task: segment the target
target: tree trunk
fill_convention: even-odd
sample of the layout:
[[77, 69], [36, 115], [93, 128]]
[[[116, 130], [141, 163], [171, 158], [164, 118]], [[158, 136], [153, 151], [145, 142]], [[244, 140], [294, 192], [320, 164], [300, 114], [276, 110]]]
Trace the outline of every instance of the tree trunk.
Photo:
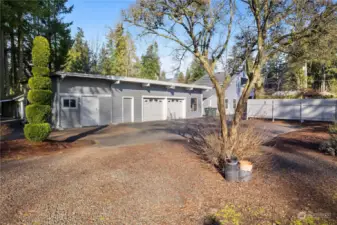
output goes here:
[[10, 87], [14, 87], [15, 83], [16, 85], [17, 71], [17, 64], [16, 57], [17, 53], [16, 51], [15, 40], [14, 31], [11, 31], [10, 35], [11, 49], [11, 78]]
[[306, 89], [308, 88], [308, 71], [307, 62], [305, 62], [303, 67], [304, 75], [303, 84], [303, 88]]
[[324, 65], [322, 69], [323, 75], [323, 77], [321, 89], [322, 92], [326, 91], [326, 77], [325, 68]]
[[23, 62], [23, 36], [22, 29], [20, 28], [18, 28], [18, 47], [17, 51], [18, 55], [18, 78], [21, 79], [22, 79], [24, 74], [23, 73], [23, 65], [24, 67]]
[[219, 83], [216, 79], [214, 73], [214, 66], [210, 65], [209, 64], [208, 60], [200, 57], [201, 56], [196, 55], [196, 57], [198, 57], [200, 61], [203, 65], [210, 78], [211, 81], [214, 86], [216, 92], [217, 98], [217, 104], [219, 113], [220, 121], [220, 137], [222, 141], [222, 144], [221, 149], [223, 153], [225, 150], [225, 142], [228, 134], [226, 117], [225, 104], [225, 87], [221, 87]]
[[0, 29], [0, 99], [3, 99], [5, 95], [5, 64], [5, 56], [4, 58], [5, 52], [5, 46], [3, 29]]

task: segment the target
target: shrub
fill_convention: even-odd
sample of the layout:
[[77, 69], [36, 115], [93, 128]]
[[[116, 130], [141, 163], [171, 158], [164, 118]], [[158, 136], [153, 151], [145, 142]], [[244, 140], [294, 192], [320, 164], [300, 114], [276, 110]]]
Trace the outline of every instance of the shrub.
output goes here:
[[241, 159], [254, 155], [259, 149], [263, 139], [261, 134], [257, 132], [253, 124], [250, 124], [245, 127], [240, 127], [237, 135], [231, 138], [231, 140], [228, 136], [224, 142], [225, 146], [222, 148], [223, 143], [221, 139], [219, 134], [220, 128], [215, 125], [214, 126], [211, 124], [218, 124], [217, 121], [209, 122], [207, 121], [205, 125], [199, 125], [196, 129], [196, 127], [193, 128], [189, 127], [189, 133], [191, 133], [190, 143], [194, 146], [191, 146], [196, 149], [206, 160], [220, 169], [225, 165], [226, 160], [233, 156], [237, 157]]
[[48, 121], [49, 118], [51, 113], [51, 107], [48, 105], [43, 105], [31, 104], [33, 105], [28, 105], [26, 108], [26, 116], [29, 123], [43, 123], [47, 121]]
[[50, 51], [49, 44], [47, 39], [41, 36], [38, 36], [34, 38], [32, 52], [33, 69], [32, 69], [34, 77], [29, 80], [29, 86], [31, 89], [28, 93], [28, 99], [31, 105], [27, 106], [26, 109], [27, 118], [29, 123], [25, 125], [24, 129], [24, 133], [26, 138], [31, 141], [42, 141], [46, 139], [51, 131], [50, 124], [46, 123], [51, 113], [51, 107], [50, 107], [52, 99], [51, 82], [50, 77], [42, 77], [45, 76], [49, 76], [48, 61], [49, 63]]
[[330, 140], [323, 142], [319, 147], [319, 151], [323, 152], [324, 153], [328, 154], [332, 156], [336, 156], [337, 154], [337, 139], [330, 139]]
[[38, 77], [45, 76], [49, 76], [49, 73], [50, 71], [48, 67], [35, 67], [35, 65], [32, 69], [33, 76]]
[[319, 151], [333, 156], [337, 156], [337, 123], [332, 124], [334, 125], [330, 125], [328, 130], [330, 135], [330, 139], [329, 140], [322, 143], [321, 144], [319, 147]]
[[52, 100], [52, 91], [48, 90], [30, 90], [28, 93], [28, 97], [27, 97], [30, 103], [37, 104], [46, 105], [50, 105]]
[[49, 77], [31, 77], [28, 82], [29, 86], [31, 89], [35, 89], [50, 90], [52, 85], [51, 80]]
[[335, 121], [335, 123], [329, 126], [329, 131], [330, 135], [337, 135], [337, 124]]
[[40, 123], [38, 124], [26, 124], [24, 128], [24, 134], [27, 139], [31, 141], [38, 142], [40, 142], [46, 139], [49, 135], [51, 131], [51, 128], [49, 123]]
[[41, 36], [36, 36], [38, 37], [35, 37], [33, 42], [32, 57], [32, 62], [34, 67], [47, 67], [48, 63], [49, 63], [50, 51], [49, 44], [47, 39]]

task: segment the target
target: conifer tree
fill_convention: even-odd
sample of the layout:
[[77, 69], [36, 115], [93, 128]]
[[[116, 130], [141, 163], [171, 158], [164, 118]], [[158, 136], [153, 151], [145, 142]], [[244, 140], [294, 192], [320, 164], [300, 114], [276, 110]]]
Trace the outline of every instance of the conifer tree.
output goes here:
[[49, 77], [49, 70], [48, 66], [50, 54], [50, 50], [48, 40], [41, 36], [37, 36], [34, 40], [33, 45], [32, 54], [33, 70], [32, 68], [33, 77], [29, 79], [29, 85], [30, 89], [28, 93], [28, 99], [30, 103], [26, 108], [26, 113], [27, 119], [29, 124], [26, 124], [24, 128], [24, 133], [26, 138], [31, 141], [44, 141], [49, 135], [51, 131], [50, 125], [48, 122], [50, 118], [51, 112], [51, 103], [52, 97], [51, 84], [51, 80]]

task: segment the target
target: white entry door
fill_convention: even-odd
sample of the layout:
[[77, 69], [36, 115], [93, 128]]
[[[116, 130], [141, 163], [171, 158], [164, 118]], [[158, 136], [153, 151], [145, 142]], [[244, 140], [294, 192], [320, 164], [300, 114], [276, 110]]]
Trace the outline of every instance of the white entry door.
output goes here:
[[164, 120], [164, 106], [165, 98], [152, 98], [148, 97], [150, 98], [143, 98], [143, 121], [149, 121]]
[[185, 113], [185, 103], [184, 99], [167, 98], [167, 119], [180, 119], [185, 118], [184, 111]]
[[122, 106], [123, 114], [123, 122], [125, 123], [129, 123], [134, 121], [134, 115], [133, 98], [131, 97], [123, 97], [123, 108]]
[[99, 105], [98, 98], [96, 97], [82, 97], [81, 105], [80, 109], [81, 107], [80, 115], [81, 113], [81, 125], [84, 126], [97, 126], [99, 123]]

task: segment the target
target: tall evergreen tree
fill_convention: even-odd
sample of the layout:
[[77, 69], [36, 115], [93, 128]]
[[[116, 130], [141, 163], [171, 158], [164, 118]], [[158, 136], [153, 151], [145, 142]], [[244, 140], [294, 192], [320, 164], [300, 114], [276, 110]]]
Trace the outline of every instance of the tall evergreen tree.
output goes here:
[[141, 78], [152, 79], [158, 79], [160, 75], [160, 62], [158, 54], [158, 45], [156, 41], [155, 43], [149, 46], [145, 55], [142, 56], [141, 63], [142, 67], [141, 68], [140, 76]]
[[100, 73], [105, 74], [112, 74], [122, 76], [137, 76], [139, 73], [139, 60], [136, 55], [136, 50], [135, 45], [130, 34], [125, 31], [123, 26], [120, 22], [115, 29], [110, 29], [106, 37], [106, 47], [102, 46], [99, 62], [100, 60]]
[[27, 76], [30, 76], [31, 64], [31, 53], [34, 37], [39, 35], [47, 38], [51, 52], [49, 67], [52, 71], [59, 70], [64, 63], [69, 49], [71, 46], [70, 23], [63, 22], [63, 15], [72, 12], [73, 6], [66, 7], [67, 0], [23, 0], [19, 1], [3, 0], [1, 3], [1, 25], [0, 34], [1, 42], [0, 49], [1, 53], [0, 66], [2, 70], [0, 79], [4, 82], [1, 86], [2, 96], [12, 93], [20, 92], [19, 85], [19, 81], [23, 79], [26, 80]]
[[191, 73], [189, 69], [186, 70], [185, 83], [189, 84], [187, 83], [191, 83]]
[[161, 71], [160, 75], [159, 80], [161, 80], [165, 81], [166, 79], [166, 72], [165, 71]]
[[116, 75], [123, 76], [127, 76], [128, 66], [128, 61], [127, 46], [128, 44], [126, 36], [124, 34], [124, 28], [122, 24], [118, 24], [114, 32], [114, 45], [112, 73]]
[[179, 72], [178, 74], [177, 72], [177, 76], [176, 79], [178, 83], [185, 83], [185, 77], [183, 73], [184, 72]]
[[206, 74], [206, 73], [204, 69], [200, 63], [200, 61], [198, 59], [194, 58], [189, 69], [189, 73], [190, 79], [189, 77], [189, 82], [192, 83], [196, 81]]
[[108, 49], [103, 45], [100, 51], [98, 59], [98, 71], [100, 74], [107, 75], [111, 74], [111, 61], [110, 61]]
[[78, 31], [75, 37], [75, 40], [73, 46], [69, 51], [67, 61], [65, 65], [65, 71], [72, 72], [89, 73], [90, 71], [90, 61], [89, 48], [88, 44], [86, 40], [84, 40], [84, 33], [82, 29], [78, 27]]

